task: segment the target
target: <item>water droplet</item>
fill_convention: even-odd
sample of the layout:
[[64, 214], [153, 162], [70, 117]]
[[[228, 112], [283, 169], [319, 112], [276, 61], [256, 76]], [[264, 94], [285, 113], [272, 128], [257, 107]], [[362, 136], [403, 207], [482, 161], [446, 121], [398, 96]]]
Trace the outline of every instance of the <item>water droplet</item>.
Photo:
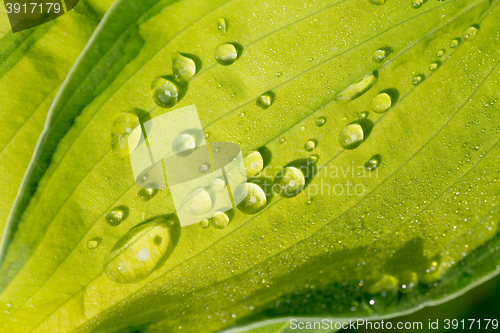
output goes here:
[[304, 146], [305, 150], [310, 152], [311, 151], [315, 149], [317, 147], [318, 141], [314, 139], [311, 139], [306, 142]]
[[281, 138], [279, 141], [280, 144], [284, 143], [286, 140], [285, 138]]
[[204, 228], [208, 228], [210, 225], [210, 221], [206, 219], [205, 219], [201, 221], [200, 222], [200, 227], [206, 229]]
[[244, 164], [247, 177], [253, 177], [259, 173], [263, 168], [264, 164], [262, 154], [258, 151], [253, 151], [246, 155], [244, 159]]
[[308, 157], [308, 163], [315, 164], [316, 164], [319, 159], [319, 156], [316, 154], [314, 154]]
[[166, 220], [162, 218], [158, 218], [151, 222], [142, 224], [132, 229], [121, 239], [116, 244], [106, 258], [106, 263], [104, 269], [109, 278], [118, 283], [132, 283], [137, 282], [143, 279], [153, 272], [163, 262], [167, 259], [173, 249], [173, 244], [170, 229], [170, 223]]
[[367, 0], [371, 3], [375, 5], [379, 5], [379, 6], [384, 4], [385, 2], [385, 0]]
[[457, 39], [453, 39], [450, 43], [450, 47], [452, 48], [456, 48], [458, 46], [459, 42], [459, 40]]
[[221, 212], [215, 212], [213, 217], [210, 219], [211, 223], [214, 227], [218, 229], [222, 229], [227, 227], [229, 223], [229, 218], [225, 213]]
[[210, 189], [214, 192], [220, 192], [225, 189], [226, 184], [224, 180], [222, 179], [216, 178], [212, 180], [209, 185]]
[[443, 49], [439, 50], [438, 50], [436, 54], [437, 57], [441, 57], [445, 54], [445, 50]]
[[386, 52], [382, 49], [378, 49], [373, 53], [372, 58], [375, 63], [379, 63], [383, 62], [386, 56]]
[[122, 209], [116, 208], [106, 214], [106, 220], [109, 225], [114, 226], [118, 226], [124, 219], [125, 213]]
[[111, 131], [111, 144], [113, 152], [120, 158], [126, 158], [138, 145], [142, 135], [139, 119], [136, 114], [124, 112], [115, 117]]
[[326, 119], [325, 117], [321, 117], [317, 119], [316, 120], [315, 122], [316, 126], [321, 127], [326, 123]]
[[434, 71], [437, 69], [438, 69], [438, 68], [440, 64], [440, 62], [436, 61], [429, 64], [429, 70]]
[[141, 200], [145, 202], [149, 201], [157, 192], [158, 191], [154, 189], [150, 186], [146, 186], [146, 187], [139, 190], [138, 195]]
[[465, 39], [469, 40], [473, 40], [475, 37], [478, 31], [478, 29], [476, 27], [472, 26], [465, 30], [464, 35]]
[[174, 58], [172, 67], [175, 78], [180, 81], [187, 81], [195, 75], [197, 70], [195, 61], [189, 57], [179, 54]]
[[362, 127], [359, 123], [355, 122], [345, 126], [341, 131], [338, 138], [340, 145], [345, 149], [353, 149], [359, 146], [363, 142], [364, 138], [364, 132]]
[[252, 183], [246, 183], [239, 185], [235, 192], [235, 201], [239, 201], [237, 208], [244, 213], [249, 214], [254, 214], [264, 208], [267, 202], [267, 199], [265, 193], [259, 185]]
[[364, 165], [364, 166], [368, 171], [372, 171], [376, 170], [379, 166], [381, 162], [381, 156], [377, 154], [377, 155], [372, 156]]
[[163, 77], [159, 77], [152, 81], [152, 95], [154, 100], [157, 105], [163, 108], [169, 108], [173, 106], [177, 103], [178, 99], [178, 88], [175, 83], [170, 80]]
[[273, 93], [271, 92], [267, 92], [258, 97], [256, 103], [260, 108], [265, 109], [269, 108], [272, 104], [274, 100], [275, 97]]
[[217, 26], [219, 31], [223, 33], [226, 33], [227, 31], [227, 21], [226, 19], [221, 17], [217, 19]]
[[416, 85], [420, 84], [423, 80], [424, 79], [424, 75], [420, 74], [421, 75], [417, 75], [412, 78], [412, 84], [416, 86]]
[[200, 215], [204, 214], [208, 212], [212, 209], [213, 205], [213, 201], [209, 193], [204, 189], [196, 189], [191, 193], [185, 201], [183, 207], [187, 212], [193, 215]]
[[412, 291], [418, 284], [418, 277], [416, 273], [412, 271], [405, 271], [398, 276], [399, 278], [399, 288], [402, 293], [408, 293]]
[[279, 195], [283, 197], [290, 198], [298, 195], [304, 189], [305, 183], [305, 179], [304, 175], [298, 168], [291, 166], [284, 168], [275, 175], [273, 190]]
[[91, 250], [96, 249], [99, 245], [102, 240], [100, 237], [96, 237], [91, 239], [87, 242], [87, 248]]
[[200, 173], [204, 173], [207, 172], [210, 168], [210, 164], [208, 163], [204, 163], [200, 165], [199, 170]]
[[225, 43], [218, 46], [215, 51], [215, 57], [218, 63], [222, 65], [229, 65], [233, 63], [237, 60], [239, 55], [238, 54], [237, 48], [233, 44], [227, 43]]
[[412, 8], [417, 9], [421, 7], [423, 5], [424, 1], [425, 0], [411, 0], [411, 6]]
[[360, 80], [352, 84], [337, 95], [337, 96], [334, 98], [342, 103], [346, 103], [360, 96], [367, 91], [377, 82], [377, 77], [373, 74], [369, 74], [364, 77]]
[[392, 100], [389, 94], [385, 93], [380, 93], [376, 95], [373, 99], [371, 103], [371, 108], [374, 112], [381, 113], [385, 112], [390, 108], [392, 104]]
[[185, 134], [181, 134], [174, 138], [172, 142], [172, 149], [174, 153], [178, 154], [186, 152], [196, 148], [196, 143], [195, 138], [188, 134], [183, 133]]

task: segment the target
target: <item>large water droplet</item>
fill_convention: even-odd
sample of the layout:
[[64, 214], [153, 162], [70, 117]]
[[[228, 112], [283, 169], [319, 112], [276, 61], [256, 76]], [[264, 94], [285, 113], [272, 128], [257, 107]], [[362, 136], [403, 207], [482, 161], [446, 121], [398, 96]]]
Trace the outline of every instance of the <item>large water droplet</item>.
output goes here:
[[227, 31], [227, 21], [226, 19], [221, 17], [217, 19], [217, 26], [219, 31], [223, 33], [226, 33]]
[[310, 152], [311, 151], [315, 149], [317, 147], [318, 141], [314, 139], [311, 139], [306, 142], [304, 146], [305, 150]]
[[237, 49], [235, 45], [230, 43], [225, 43], [218, 46], [215, 51], [215, 57], [218, 63], [222, 65], [229, 65], [233, 63], [237, 60], [239, 55]]
[[256, 103], [260, 108], [265, 109], [269, 108], [272, 104], [275, 98], [274, 93], [270, 92], [267, 92], [258, 97]]
[[244, 161], [245, 169], [247, 177], [253, 177], [259, 173], [263, 168], [264, 164], [263, 158], [260, 152], [258, 151], [254, 151], [252, 152], [251, 152], [245, 156]]
[[147, 186], [144, 188], [140, 189], [138, 193], [138, 197], [143, 201], [146, 202], [150, 200], [157, 192], [157, 190], [152, 188], [151, 186]]
[[382, 49], [378, 49], [373, 53], [372, 58], [375, 63], [379, 63], [383, 62], [386, 56], [386, 52]]
[[109, 278], [118, 283], [132, 283], [140, 281], [149, 275], [165, 261], [173, 249], [173, 245], [169, 222], [162, 218], [158, 218], [152, 222], [140, 225], [132, 229], [121, 239], [116, 244], [106, 258], [106, 263], [104, 269]]
[[381, 155], [377, 155], [379, 154], [372, 156], [364, 165], [364, 166], [368, 171], [372, 171], [376, 170], [379, 166], [381, 162]]
[[229, 223], [229, 218], [225, 213], [221, 212], [215, 212], [213, 217], [210, 219], [210, 223], [216, 228], [218, 229], [222, 229], [227, 227]]
[[175, 137], [173, 141], [172, 142], [172, 151], [177, 154], [183, 153], [191, 150], [195, 148], [196, 148], [196, 141], [194, 137], [188, 134], [183, 133]]
[[113, 152], [120, 158], [126, 158], [137, 146], [141, 138], [142, 132], [139, 130], [133, 130], [140, 126], [139, 119], [136, 114], [125, 112], [116, 116], [111, 131], [111, 144]]
[[191, 193], [188, 197], [184, 203], [183, 208], [189, 213], [193, 215], [200, 215], [204, 214], [208, 212], [212, 209], [213, 205], [213, 201], [209, 193], [204, 189], [197, 189]]
[[180, 81], [187, 81], [195, 75], [197, 70], [195, 61], [189, 57], [179, 54], [174, 58], [172, 67], [175, 78]]
[[339, 135], [338, 140], [341, 146], [345, 149], [353, 149], [359, 146], [363, 142], [364, 138], [364, 132], [362, 127], [360, 123], [355, 122], [345, 126], [341, 131]]
[[286, 198], [290, 198], [298, 195], [304, 189], [305, 183], [305, 179], [304, 175], [298, 168], [291, 166], [284, 168], [276, 174], [273, 188], [276, 193], [281, 196]]
[[178, 88], [175, 83], [168, 79], [163, 77], [159, 77], [152, 81], [152, 95], [155, 102], [158, 106], [165, 108], [169, 108], [173, 106], [177, 103], [178, 99]]
[[123, 210], [119, 208], [115, 208], [106, 214], [106, 220], [110, 226], [117, 226], [124, 220], [125, 214], [124, 210]]
[[367, 91], [377, 82], [377, 77], [373, 74], [369, 74], [358, 81], [352, 84], [337, 95], [335, 99], [343, 103], [346, 103], [358, 97]]
[[100, 237], [96, 237], [91, 239], [87, 242], [87, 248], [91, 250], [96, 249], [99, 245], [102, 240]]
[[264, 208], [267, 202], [267, 199], [265, 193], [259, 185], [252, 183], [246, 183], [239, 185], [235, 192], [235, 197], [239, 197], [238, 193], [242, 193], [246, 195], [237, 206], [238, 209], [244, 213], [249, 214], [254, 214]]
[[471, 26], [465, 30], [464, 35], [465, 39], [469, 40], [473, 40], [475, 37], [478, 31], [478, 30], [475, 26]]
[[385, 112], [390, 108], [392, 104], [392, 100], [389, 94], [385, 93], [380, 93], [376, 95], [373, 99], [371, 103], [371, 108], [374, 112], [381, 113]]
[[416, 273], [412, 271], [405, 271], [398, 276], [399, 278], [399, 288], [402, 293], [408, 293], [414, 290], [415, 288], [418, 284], [418, 277]]

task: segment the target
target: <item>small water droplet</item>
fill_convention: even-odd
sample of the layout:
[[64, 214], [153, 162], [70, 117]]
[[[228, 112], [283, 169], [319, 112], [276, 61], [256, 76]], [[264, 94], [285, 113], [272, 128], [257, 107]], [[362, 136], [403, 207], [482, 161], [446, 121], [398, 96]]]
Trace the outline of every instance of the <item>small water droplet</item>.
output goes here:
[[421, 7], [423, 5], [424, 1], [425, 0], [411, 0], [411, 6], [412, 8], [417, 9]]
[[260, 152], [258, 151], [253, 151], [251, 152], [245, 156], [244, 160], [244, 164], [247, 177], [253, 177], [259, 173], [263, 168], [264, 164], [263, 158]]
[[352, 84], [339, 93], [339, 94], [334, 98], [342, 103], [346, 103], [360, 96], [367, 91], [377, 82], [377, 77], [373, 74], [369, 74], [364, 77], [360, 80]]
[[417, 75], [412, 78], [412, 84], [416, 86], [416, 85], [420, 84], [423, 80], [424, 79], [424, 75], [420, 74], [421, 75]]
[[399, 280], [399, 288], [402, 293], [408, 293], [414, 290], [414, 289], [418, 284], [418, 277], [416, 273], [412, 271], [405, 271], [398, 276]]
[[217, 19], [217, 26], [219, 31], [223, 33], [226, 33], [227, 31], [227, 21], [226, 19], [221, 17]]
[[153, 99], [157, 105], [163, 108], [169, 108], [173, 106], [177, 103], [178, 99], [178, 88], [176, 84], [172, 81], [166, 78], [162, 77], [157, 77], [159, 78], [154, 79], [151, 86]]
[[368, 116], [368, 112], [364, 111], [365, 112], [361, 112], [357, 114], [357, 119], [359, 120], [363, 120], [367, 118]]
[[371, 108], [374, 112], [381, 113], [385, 112], [390, 108], [392, 104], [392, 100], [389, 94], [385, 93], [380, 93], [376, 95], [373, 99], [371, 103]]
[[215, 51], [215, 57], [218, 63], [225, 66], [229, 65], [233, 63], [238, 59], [239, 55], [236, 46], [233, 44], [227, 43], [225, 43], [218, 46]]
[[260, 108], [265, 109], [269, 108], [272, 104], [275, 98], [274, 94], [271, 92], [266, 92], [257, 98], [256, 103]]
[[138, 193], [138, 197], [143, 201], [146, 202], [150, 200], [157, 192], [157, 190], [152, 188], [151, 186], [147, 186], [144, 188], [140, 189]]
[[283, 197], [290, 198], [298, 195], [303, 189], [305, 185], [305, 178], [302, 172], [298, 168], [291, 166], [284, 168], [275, 175], [273, 190], [279, 195]]
[[140, 124], [139, 119], [136, 114], [124, 112], [115, 117], [111, 131], [111, 146], [114, 153], [120, 158], [125, 158], [136, 148], [140, 141], [143, 132], [140, 129]]
[[373, 53], [372, 58], [375, 63], [379, 63], [383, 62], [386, 56], [386, 52], [382, 49], [378, 49]]
[[305, 150], [309, 152], [313, 150], [317, 147], [318, 141], [314, 139], [311, 139], [306, 142], [304, 146]]
[[175, 137], [173, 141], [172, 142], [172, 150], [174, 153], [179, 154], [189, 151], [195, 148], [196, 148], [196, 143], [195, 138], [188, 134], [183, 133]]
[[451, 39], [450, 46], [452, 48], [456, 48], [458, 46], [459, 42], [459, 40], [457, 39], [453, 39], [452, 41]]
[[438, 50], [436, 54], [437, 57], [441, 57], [445, 54], [445, 50], [443, 49], [439, 50]]
[[436, 61], [429, 64], [429, 70], [434, 71], [438, 69], [440, 65], [440, 62]]
[[321, 117], [317, 119], [316, 120], [315, 122], [316, 126], [321, 127], [326, 123], [326, 119], [325, 117]]
[[279, 141], [280, 144], [284, 143], [286, 140], [285, 138], [281, 138]]
[[205, 219], [201, 221], [200, 222], [200, 227], [206, 229], [204, 228], [208, 228], [210, 225], [210, 221], [206, 219]]
[[173, 59], [173, 63], [172, 67], [175, 78], [180, 81], [187, 81], [195, 75], [197, 70], [195, 61], [189, 57], [179, 54]]
[[281, 72], [277, 72], [276, 75], [278, 77], [280, 77], [284, 74]]
[[364, 165], [364, 166], [368, 171], [372, 171], [376, 170], [379, 166], [381, 162], [381, 155], [377, 155], [379, 154], [372, 156]]
[[189, 214], [196, 215], [200, 215], [204, 214], [208, 212], [212, 209], [213, 205], [213, 201], [209, 193], [204, 189], [197, 189], [190, 193], [184, 203], [183, 207]]
[[341, 146], [345, 149], [353, 149], [359, 146], [363, 142], [364, 138], [364, 132], [362, 127], [359, 123], [355, 122], [345, 126], [341, 131], [339, 135], [338, 140]]
[[379, 6], [384, 4], [385, 2], [385, 0], [367, 0], [371, 3], [375, 5], [379, 5]]
[[102, 240], [100, 237], [96, 237], [91, 239], [87, 242], [87, 248], [91, 250], [96, 249], [99, 245]]
[[252, 183], [245, 183], [240, 185], [239, 185], [235, 192], [235, 202], [239, 202], [237, 208], [244, 213], [249, 214], [254, 214], [264, 208], [267, 202], [267, 199], [265, 193], [259, 185]]
[[475, 37], [478, 31], [478, 29], [474, 26], [470, 26], [472, 27], [467, 28], [464, 33], [464, 36], [466, 40], [473, 40]]
[[216, 178], [212, 180], [209, 185], [210, 189], [214, 192], [221, 192], [226, 186], [226, 184], [224, 180], [222, 179]]
[[229, 223], [229, 218], [225, 213], [221, 212], [215, 212], [213, 217], [210, 219], [210, 223], [216, 228], [218, 229], [222, 229], [227, 227]]
[[308, 163], [315, 164], [316, 164], [319, 159], [319, 155], [315, 154], [314, 154], [308, 157]]
[[199, 171], [200, 173], [204, 173], [208, 171], [210, 168], [210, 164], [208, 163], [204, 163], [199, 166]]
[[122, 209], [116, 208], [106, 214], [106, 220], [109, 225], [113, 226], [117, 226], [123, 221], [125, 214], [125, 213]]

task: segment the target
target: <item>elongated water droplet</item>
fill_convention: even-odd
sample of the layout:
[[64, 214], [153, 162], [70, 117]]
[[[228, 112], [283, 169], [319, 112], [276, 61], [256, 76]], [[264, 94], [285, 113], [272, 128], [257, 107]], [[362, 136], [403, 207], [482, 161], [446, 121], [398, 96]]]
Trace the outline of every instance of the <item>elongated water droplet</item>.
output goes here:
[[341, 131], [339, 135], [338, 140], [341, 146], [345, 149], [353, 149], [359, 146], [363, 142], [364, 138], [364, 132], [362, 127], [359, 123], [355, 122], [345, 126]]
[[424, 1], [425, 0], [411, 0], [411, 6], [412, 8], [417, 9], [421, 7], [423, 5]]
[[122, 209], [116, 208], [106, 214], [106, 220], [109, 225], [113, 226], [117, 226], [123, 221], [125, 214], [125, 213]]
[[375, 5], [379, 5], [379, 6], [384, 4], [385, 2], [385, 0], [367, 0], [371, 3]]
[[373, 53], [372, 58], [375, 63], [379, 63], [383, 62], [386, 56], [386, 52], [382, 49], [378, 49]]
[[398, 276], [399, 280], [399, 288], [402, 293], [408, 293], [414, 290], [415, 288], [418, 284], [418, 277], [416, 273], [412, 271], [405, 271]]
[[464, 35], [465, 39], [469, 40], [473, 40], [475, 37], [478, 31], [478, 29], [476, 27], [472, 26], [465, 30]]
[[306, 142], [304, 146], [305, 150], [310, 152], [311, 151], [315, 149], [318, 143], [318, 141], [314, 139], [311, 139]]
[[441, 57], [445, 54], [445, 50], [443, 49], [439, 50], [438, 50], [436, 54], [437, 57]]
[[[239, 185], [235, 192], [235, 200], [240, 201], [240, 202], [237, 206], [238, 209], [244, 213], [249, 214], [254, 214], [264, 208], [267, 202], [267, 199], [265, 193], [259, 185], [252, 183], [245, 183], [240, 185]], [[244, 195], [244, 198], [239, 197]], [[242, 193], [242, 195], [239, 194]]]
[[315, 122], [316, 126], [321, 127], [326, 123], [326, 119], [325, 117], [321, 117], [315, 120], [317, 121]]
[[379, 166], [381, 162], [381, 156], [377, 154], [377, 155], [372, 156], [364, 165], [364, 166], [368, 171], [372, 171], [376, 170]]
[[439, 68], [440, 64], [440, 62], [436, 61], [429, 64], [429, 70], [434, 71]]
[[189, 57], [179, 54], [174, 58], [172, 67], [175, 78], [180, 81], [187, 81], [195, 75], [197, 70], [195, 61]]
[[177, 103], [178, 99], [178, 88], [176, 84], [170, 80], [163, 77], [159, 77], [152, 81], [152, 95], [154, 100], [157, 105], [163, 108], [169, 108], [173, 106]]
[[96, 249], [99, 245], [102, 240], [100, 237], [96, 237], [91, 239], [87, 242], [87, 248], [91, 250]]
[[267, 92], [258, 97], [256, 103], [260, 108], [265, 109], [269, 108], [272, 104], [274, 100], [275, 97], [273, 93], [271, 92]]
[[423, 80], [424, 79], [424, 75], [420, 74], [421, 75], [417, 75], [412, 78], [412, 84], [416, 86], [416, 85], [420, 84]]
[[244, 164], [247, 177], [253, 177], [259, 173], [263, 168], [264, 164], [263, 158], [260, 152], [258, 151], [253, 151], [246, 155], [244, 159]]
[[215, 212], [214, 216], [210, 219], [210, 223], [216, 228], [218, 229], [222, 229], [227, 227], [229, 223], [229, 218], [225, 213], [221, 212]]
[[342, 103], [346, 103], [360, 96], [367, 91], [377, 82], [377, 77], [373, 74], [369, 74], [360, 80], [346, 88], [341, 92], [334, 98]]
[[[139, 119], [136, 114], [125, 112], [116, 116], [111, 131], [111, 144], [113, 152], [120, 158], [125, 158], [138, 146], [142, 133], [140, 129], [140, 124]], [[135, 130], [138, 128], [139, 126], [139, 130]]]
[[116, 244], [106, 258], [106, 263], [104, 269], [109, 278], [118, 283], [134, 283], [143, 279], [153, 272], [170, 254], [173, 249], [173, 244], [170, 229], [170, 223], [162, 218], [158, 218], [152, 222], [146, 223], [132, 229], [121, 239]]
[[290, 198], [298, 195], [304, 189], [305, 183], [305, 179], [304, 175], [298, 168], [291, 166], [284, 168], [276, 174], [273, 187], [274, 191], [279, 195], [286, 198]]
[[459, 42], [459, 40], [457, 39], [453, 39], [452, 41], [451, 39], [450, 46], [452, 48], [456, 48], [458, 46]]
[[197, 189], [191, 193], [185, 201], [183, 207], [187, 212], [193, 215], [200, 215], [204, 214], [208, 212], [212, 209], [213, 205], [213, 201], [209, 193], [204, 189]]
[[209, 220], [205, 219], [201, 221], [200, 222], [200, 227], [206, 229], [204, 228], [208, 228], [210, 225], [210, 224]]
[[390, 108], [392, 104], [392, 100], [389, 94], [385, 93], [380, 93], [375, 96], [371, 103], [371, 108], [374, 112], [381, 113], [385, 112]]
[[157, 192], [157, 190], [152, 188], [151, 186], [147, 186], [144, 188], [140, 189], [138, 193], [138, 197], [143, 201], [146, 202], [150, 200]]
[[215, 51], [215, 57], [218, 63], [222, 65], [229, 65], [235, 62], [238, 58], [238, 53], [237, 49], [235, 45], [229, 43], [225, 43], [218, 46]]
[[172, 151], [177, 154], [183, 153], [191, 150], [195, 148], [196, 148], [196, 143], [195, 138], [188, 134], [183, 134], [176, 136], [172, 142]]
[[221, 17], [217, 19], [217, 26], [219, 31], [223, 33], [226, 33], [227, 31], [227, 21], [226, 19]]

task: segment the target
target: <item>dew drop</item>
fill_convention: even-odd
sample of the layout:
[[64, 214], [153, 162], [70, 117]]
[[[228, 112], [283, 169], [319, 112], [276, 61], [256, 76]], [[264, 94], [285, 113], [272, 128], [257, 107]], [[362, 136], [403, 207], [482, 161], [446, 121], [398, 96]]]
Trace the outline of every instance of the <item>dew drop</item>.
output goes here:
[[386, 52], [382, 49], [378, 49], [373, 53], [372, 58], [375, 63], [379, 63], [383, 62], [386, 56]]
[[421, 7], [423, 5], [424, 1], [425, 0], [411, 0], [411, 6], [412, 8], [417, 9]]
[[189, 57], [179, 54], [174, 58], [172, 67], [175, 78], [179, 81], [187, 81], [195, 75], [197, 70], [195, 61]]
[[385, 0], [367, 0], [371, 3], [375, 5], [379, 5], [379, 6], [384, 4], [385, 2]]
[[217, 19], [217, 26], [219, 31], [223, 33], [226, 33], [227, 31], [227, 21], [226, 19], [221, 17]]
[[238, 52], [235, 46], [235, 45], [229, 43], [225, 43], [218, 46], [215, 51], [215, 57], [218, 63], [222, 65], [229, 65], [235, 62], [238, 58]]
[[473, 40], [475, 37], [478, 31], [478, 29], [476, 27], [472, 26], [468, 28], [467, 28], [464, 33], [464, 36], [466, 40]]
[[210, 219], [210, 223], [216, 228], [218, 229], [222, 229], [227, 227], [229, 223], [229, 218], [225, 213], [221, 212], [215, 212], [213, 217]]
[[259, 173], [263, 168], [264, 164], [263, 158], [260, 152], [258, 151], [253, 151], [251, 152], [245, 156], [244, 160], [244, 164], [247, 177], [253, 177]]
[[246, 183], [239, 185], [235, 192], [235, 201], [240, 203], [237, 204], [237, 208], [244, 213], [249, 214], [254, 214], [264, 208], [267, 202], [267, 199], [265, 193], [259, 185], [252, 183]]
[[113, 152], [120, 158], [125, 158], [136, 148], [140, 141], [143, 132], [140, 129], [140, 124], [139, 119], [136, 114], [124, 112], [115, 117], [111, 131], [111, 144]]
[[209, 186], [212, 191], [218, 193], [216, 192], [221, 192], [226, 186], [226, 184], [224, 180], [223, 179], [215, 178], [210, 182]]
[[91, 239], [87, 242], [87, 248], [91, 250], [93, 250], [97, 248], [102, 240], [100, 237], [96, 237]]
[[364, 111], [366, 112], [361, 112], [357, 114], [357, 119], [359, 120], [363, 120], [367, 118], [368, 116], [368, 112]]
[[204, 214], [208, 212], [212, 209], [213, 205], [213, 201], [209, 193], [204, 189], [196, 189], [191, 193], [185, 201], [183, 205], [183, 209], [184, 209], [189, 213], [193, 215], [200, 215]]
[[158, 191], [154, 189], [150, 186], [146, 186], [145, 188], [140, 189], [138, 193], [138, 197], [143, 201], [146, 202], [150, 200], [157, 192]]
[[281, 138], [279, 141], [280, 144], [282, 144], [287, 140], [285, 138]]
[[134, 283], [143, 279], [149, 275], [165, 261], [173, 250], [173, 245], [169, 222], [163, 218], [158, 218], [153, 221], [148, 223], [142, 224], [132, 229], [121, 239], [116, 244], [106, 258], [106, 263], [104, 269], [109, 278], [118, 283]]
[[441, 57], [445, 54], [445, 50], [443, 49], [439, 50], [438, 50], [436, 54], [437, 57]]
[[414, 290], [415, 288], [418, 284], [418, 277], [416, 273], [412, 271], [405, 271], [398, 276], [399, 280], [399, 288], [402, 293], [408, 293]]
[[423, 81], [424, 77], [424, 76], [420, 74], [421, 75], [417, 75], [412, 78], [412, 84], [416, 86], [417, 85], [421, 83]]
[[319, 159], [319, 156], [316, 154], [314, 154], [308, 157], [308, 163], [312, 164], [316, 164]]
[[122, 209], [116, 208], [106, 214], [106, 220], [109, 225], [114, 226], [118, 226], [124, 219], [125, 213]]
[[318, 141], [314, 139], [311, 139], [306, 142], [304, 146], [305, 150], [309, 152], [313, 150], [317, 147]]
[[183, 153], [193, 149], [196, 148], [196, 143], [195, 138], [188, 134], [183, 133], [175, 137], [173, 141], [172, 142], [172, 151], [177, 154]]
[[316, 126], [321, 127], [326, 123], [326, 119], [325, 117], [321, 117], [317, 119], [316, 120], [315, 122]]
[[373, 99], [371, 103], [371, 108], [374, 112], [378, 113], [382, 113], [387, 111], [391, 106], [392, 105], [392, 101], [390, 95], [386, 93], [378, 93]]
[[291, 166], [284, 168], [276, 174], [273, 188], [276, 193], [282, 197], [289, 198], [297, 196], [304, 189], [305, 183], [305, 178], [302, 172], [298, 168]]
[[271, 92], [267, 92], [258, 97], [256, 103], [260, 108], [265, 109], [269, 108], [272, 104], [274, 100], [275, 97], [273, 93]]
[[200, 173], [204, 173], [208, 171], [210, 168], [210, 164], [208, 163], [204, 163], [199, 166], [199, 171]]
[[170, 80], [163, 77], [159, 77], [154, 79], [151, 86], [153, 99], [157, 105], [163, 108], [169, 108], [173, 106], [177, 103], [178, 99], [178, 88], [175, 83]]
[[377, 154], [377, 155], [372, 156], [364, 165], [364, 166], [368, 171], [372, 171], [376, 170], [379, 166], [381, 162], [381, 156]]
[[367, 91], [377, 82], [377, 77], [373, 74], [369, 74], [364, 77], [360, 80], [352, 84], [339, 93], [339, 94], [334, 98], [342, 103], [346, 103], [360, 96]]
[[459, 42], [459, 40], [457, 39], [453, 39], [452, 41], [451, 39], [450, 46], [452, 48], [456, 48], [458, 46]]
[[438, 61], [436, 61], [429, 64], [429, 70], [434, 71], [438, 69], [440, 64]]
[[199, 223], [201, 228], [205, 229], [209, 227], [210, 225], [210, 221], [206, 219], [203, 220], [199, 222], [201, 223]]
[[363, 142], [364, 138], [364, 132], [362, 127], [359, 123], [355, 122], [345, 126], [341, 131], [339, 135], [338, 140], [341, 146], [345, 149], [353, 149], [359, 146]]

